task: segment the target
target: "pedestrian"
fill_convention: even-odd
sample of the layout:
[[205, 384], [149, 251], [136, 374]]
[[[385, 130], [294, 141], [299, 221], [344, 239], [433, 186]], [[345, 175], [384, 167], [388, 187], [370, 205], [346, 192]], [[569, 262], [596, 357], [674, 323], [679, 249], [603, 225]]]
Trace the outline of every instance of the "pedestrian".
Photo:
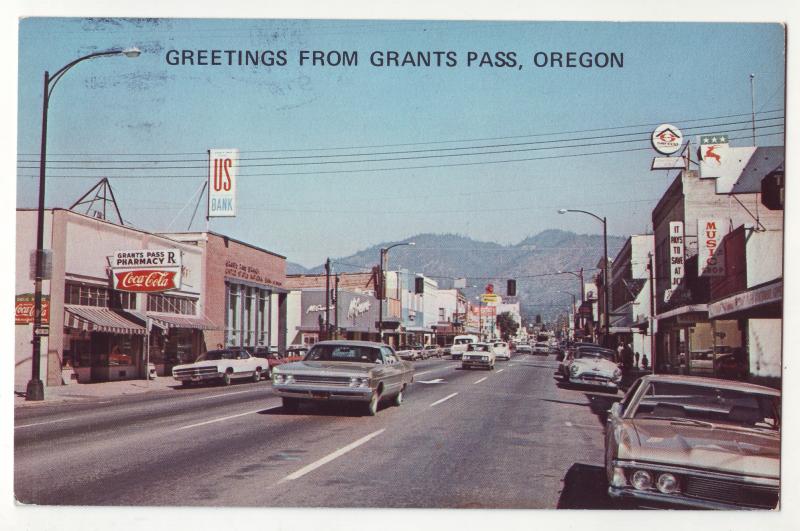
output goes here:
[[634, 361], [633, 352], [631, 348], [628, 344], [621, 345], [622, 349], [622, 355], [621, 353], [623, 368], [623, 372], [629, 372], [633, 369], [634, 365]]
[[219, 350], [223, 349], [223, 344], [221, 343], [217, 343], [216, 349], [217, 348]]
[[617, 362], [624, 362], [623, 357], [624, 345], [622, 341], [620, 341], [617, 348]]
[[633, 364], [637, 367], [639, 366], [640, 354], [638, 351], [635, 354], [635, 364]]
[[646, 370], [647, 371], [649, 362], [647, 357], [645, 353], [642, 357], [642, 362], [641, 360], [642, 368]]

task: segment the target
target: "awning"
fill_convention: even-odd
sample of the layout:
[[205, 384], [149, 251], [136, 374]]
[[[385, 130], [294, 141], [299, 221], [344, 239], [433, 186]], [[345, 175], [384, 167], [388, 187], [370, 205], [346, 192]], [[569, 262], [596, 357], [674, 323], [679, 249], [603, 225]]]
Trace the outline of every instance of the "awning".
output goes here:
[[734, 314], [738, 312], [749, 311], [753, 311], [761, 307], [772, 304], [778, 304], [782, 303], [783, 287], [782, 279], [727, 297], [709, 304], [708, 311], [710, 318], [718, 318], [722, 316]]
[[692, 305], [688, 305], [673, 309], [657, 315], [656, 318], [659, 320], [669, 319], [670, 318], [691, 313], [698, 313], [708, 312], [708, 304], [694, 304]]
[[124, 317], [110, 308], [73, 305], [65, 304], [65, 326], [69, 328], [77, 329], [89, 332], [100, 332], [120, 334], [125, 334], [146, 335], [145, 327], [137, 324]]
[[409, 326], [404, 330], [407, 332], [429, 333], [433, 333], [433, 331], [431, 328], [421, 327]]
[[201, 317], [182, 315], [168, 314], [149, 312], [145, 315], [153, 320], [154, 324], [164, 329], [176, 328], [208, 330], [218, 328], [210, 321]]

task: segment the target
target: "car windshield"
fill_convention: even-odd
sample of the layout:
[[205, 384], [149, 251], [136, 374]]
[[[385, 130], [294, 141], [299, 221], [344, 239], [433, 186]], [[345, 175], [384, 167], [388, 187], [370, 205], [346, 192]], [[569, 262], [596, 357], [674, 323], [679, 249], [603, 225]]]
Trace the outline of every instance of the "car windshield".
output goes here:
[[577, 349], [575, 356], [576, 359], [605, 359], [610, 361], [614, 361], [615, 355], [613, 351], [608, 350], [582, 349]]
[[487, 352], [489, 349], [488, 345], [482, 344], [470, 344], [468, 348], [468, 351], [476, 351]]
[[497, 347], [504, 347], [505, 345], [505, 343], [495, 343], [494, 346]]
[[307, 361], [338, 361], [349, 362], [374, 363], [381, 359], [379, 349], [365, 346], [343, 345], [314, 345], [304, 359]]
[[651, 382], [638, 404], [633, 414], [634, 418], [649, 418], [668, 419], [675, 422], [686, 422], [693, 423], [700, 422], [777, 430], [780, 426], [780, 397], [749, 391], [718, 387], [697, 385], [689, 383], [663, 382]]
[[239, 353], [234, 351], [226, 350], [213, 350], [205, 353], [198, 357], [196, 361], [207, 361], [227, 359], [239, 359]]
[[470, 344], [474, 342], [471, 338], [458, 338], [454, 340], [454, 344], [460, 345], [465, 344]]

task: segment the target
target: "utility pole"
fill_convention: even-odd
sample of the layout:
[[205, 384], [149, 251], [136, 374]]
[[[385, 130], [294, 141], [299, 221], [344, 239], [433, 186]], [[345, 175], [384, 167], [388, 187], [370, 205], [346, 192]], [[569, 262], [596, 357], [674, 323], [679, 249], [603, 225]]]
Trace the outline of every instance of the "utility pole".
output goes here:
[[650, 294], [650, 337], [651, 351], [650, 362], [651, 374], [655, 372], [656, 351], [655, 330], [655, 295], [653, 255], [652, 253], [648, 253], [648, 259], [649, 261], [648, 266], [649, 272]]
[[383, 300], [385, 295], [384, 284], [384, 266], [386, 249], [382, 248], [380, 250], [378, 271], [375, 280], [376, 284], [376, 292], [378, 297], [379, 305], [379, 341], [383, 342], [384, 338], [383, 325]]
[[334, 285], [335, 285], [334, 292], [334, 321], [335, 335], [335, 339], [338, 339], [339, 331], [339, 320], [338, 322], [339, 310], [338, 302], [339, 294], [339, 275], [338, 272], [335, 276], [335, 280]]
[[754, 80], [755, 74], [751, 73], [749, 77], [750, 77], [751, 91], [751, 105], [752, 127], [752, 136], [753, 146], [756, 147], [755, 122], [755, 95]]
[[324, 339], [327, 340], [329, 335], [330, 327], [330, 318], [329, 314], [330, 298], [330, 258], [327, 258], [325, 265], [326, 280], [325, 301], [325, 318]]

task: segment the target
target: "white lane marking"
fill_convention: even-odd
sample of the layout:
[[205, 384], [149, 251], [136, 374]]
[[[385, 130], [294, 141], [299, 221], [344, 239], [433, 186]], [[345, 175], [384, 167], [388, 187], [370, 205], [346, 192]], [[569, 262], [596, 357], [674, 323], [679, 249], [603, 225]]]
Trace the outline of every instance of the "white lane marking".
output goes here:
[[437, 378], [429, 381], [425, 380], [416, 380], [415, 383], [426, 384], [434, 384], [445, 383], [445, 381], [441, 378]]
[[75, 419], [77, 417], [66, 417], [68, 418], [63, 418], [55, 420], [35, 423], [24, 425], [19, 426], [15, 426], [15, 429], [25, 428], [30, 427], [49, 424]]
[[567, 421], [565, 421], [565, 425], [569, 427], [573, 426], [573, 424], [571, 422]]
[[458, 394], [457, 392], [449, 395], [429, 405], [431, 406], [428, 407], [431, 407], [441, 403], [452, 398]]
[[176, 431], [197, 427], [210, 424], [244, 416], [261, 412], [276, 409], [282, 406], [277, 405], [267, 408], [261, 408], [257, 410], [247, 412], [229, 416], [218, 418], [203, 422], [176, 428]]
[[511, 363], [510, 364], [509, 362], [508, 367], [512, 367], [515, 365]]
[[489, 377], [484, 377], [474, 382], [474, 384], [477, 384], [482, 382], [486, 380]]
[[198, 400], [205, 400], [215, 398], [235, 395], [239, 394], [252, 392], [261, 391], [261, 389], [249, 389], [244, 391], [225, 393], [215, 394], [195, 399]]
[[500, 369], [495, 372], [498, 373], [498, 374], [504, 371], [504, 369]]
[[376, 431], [354, 442], [349, 444], [318, 460], [285, 477], [282, 481], [297, 479], [341, 456], [374, 438], [384, 432], [385, 428]]

